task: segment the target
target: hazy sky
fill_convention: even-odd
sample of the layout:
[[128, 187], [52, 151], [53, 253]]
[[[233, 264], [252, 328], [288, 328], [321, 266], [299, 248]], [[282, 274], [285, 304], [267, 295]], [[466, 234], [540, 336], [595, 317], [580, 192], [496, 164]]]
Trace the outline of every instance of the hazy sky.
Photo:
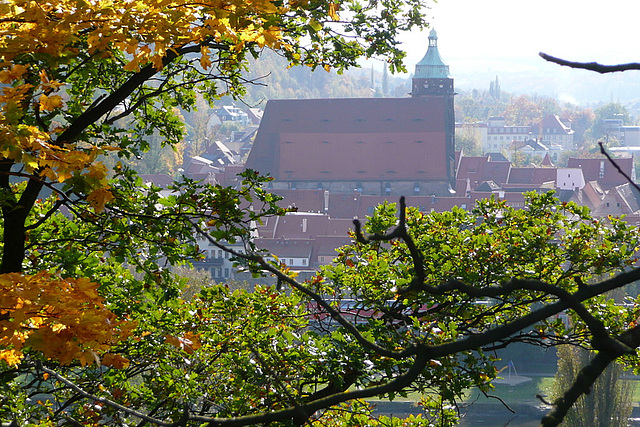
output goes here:
[[[570, 60], [581, 61], [596, 61], [608, 64], [626, 62], [640, 62], [640, 3], [632, 0], [457, 0], [438, 0], [426, 12], [438, 35], [439, 52], [456, 80], [456, 86], [484, 87], [488, 85], [488, 76], [498, 75], [516, 84], [516, 79], [534, 79], [538, 76], [557, 77], [562, 81], [549, 81], [555, 96], [562, 96], [566, 89], [568, 99], [572, 98], [570, 86], [582, 78], [584, 72], [572, 70], [547, 63], [538, 56], [539, 51]], [[415, 65], [426, 52], [429, 29], [421, 33], [417, 32], [403, 36], [403, 47], [408, 53], [406, 64], [409, 72], [413, 72]], [[616, 98], [621, 93], [632, 98], [640, 98], [640, 90], [637, 95], [624, 93], [625, 89], [621, 83], [619, 89], [609, 89], [604, 96]], [[609, 75], [601, 80], [606, 83], [621, 78]], [[640, 83], [640, 71], [636, 77]], [[624, 75], [625, 80], [632, 76]]]
[[[438, 31], [440, 52], [452, 67], [460, 62], [493, 59], [517, 63], [519, 59], [537, 60], [537, 52], [542, 51], [557, 56], [563, 56], [570, 59], [626, 62], [640, 61], [640, 2], [625, 0], [533, 0], [529, 1], [513, 0], [440, 0], [426, 12], [431, 17], [432, 27]], [[425, 54], [427, 32], [408, 35], [407, 49], [410, 55], [409, 63], [416, 63], [411, 59]]]

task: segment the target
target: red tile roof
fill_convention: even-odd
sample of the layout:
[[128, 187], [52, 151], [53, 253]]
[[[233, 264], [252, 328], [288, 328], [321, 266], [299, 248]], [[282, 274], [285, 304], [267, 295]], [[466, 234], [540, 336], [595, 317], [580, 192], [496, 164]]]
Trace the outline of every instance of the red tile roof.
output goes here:
[[469, 178], [471, 189], [475, 189], [479, 185], [486, 181], [492, 180], [498, 184], [502, 184], [507, 182], [510, 174], [511, 166], [510, 162], [500, 161], [490, 161], [489, 156], [480, 156], [476, 157], [462, 157], [457, 172], [457, 180], [465, 180]]
[[313, 257], [324, 256], [328, 256], [335, 257], [338, 255], [336, 251], [337, 248], [350, 244], [352, 242], [351, 238], [347, 237], [335, 236], [318, 236], [315, 240], [313, 253]]
[[511, 184], [534, 184], [539, 185], [545, 183], [545, 182], [556, 181], [557, 177], [557, 168], [523, 167], [512, 167], [510, 173], [508, 183]]
[[271, 192], [279, 196], [283, 197], [283, 201], [278, 202], [278, 205], [282, 207], [296, 207], [299, 211], [308, 212], [324, 212], [325, 196], [324, 190], [312, 190], [300, 189], [296, 190], [284, 189], [272, 189]]
[[310, 259], [313, 247], [313, 239], [303, 239], [287, 238], [275, 239], [263, 238], [261, 239], [255, 239], [255, 245], [261, 249], [267, 250], [270, 254], [274, 254], [280, 258], [305, 258]]
[[245, 167], [269, 174], [278, 180], [350, 181], [385, 180], [448, 181], [446, 166], [445, 110], [446, 104], [443, 97], [422, 97], [418, 98], [379, 98], [271, 100], [267, 103], [264, 115], [252, 149]]
[[[590, 158], [586, 159], [576, 158], [569, 158], [567, 167], [572, 168], [581, 168], [586, 181], [597, 181], [602, 189], [608, 190], [616, 186], [627, 183], [626, 178], [605, 158]], [[619, 158], [613, 160], [628, 176], [632, 176], [633, 167], [633, 158]]]

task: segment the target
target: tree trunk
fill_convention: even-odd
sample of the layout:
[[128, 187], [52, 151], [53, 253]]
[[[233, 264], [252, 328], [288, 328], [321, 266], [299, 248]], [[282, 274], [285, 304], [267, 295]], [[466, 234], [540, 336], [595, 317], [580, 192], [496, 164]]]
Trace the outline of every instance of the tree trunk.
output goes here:
[[0, 178], [0, 187], [4, 190], [7, 195], [2, 207], [3, 225], [3, 240], [4, 246], [2, 256], [2, 261], [0, 267], [0, 274], [15, 272], [22, 272], [25, 253], [26, 227], [26, 220], [42, 188], [42, 182], [36, 179], [30, 179], [25, 190], [17, 201], [14, 197], [9, 196], [11, 190], [6, 167], [1, 167], [6, 175]]

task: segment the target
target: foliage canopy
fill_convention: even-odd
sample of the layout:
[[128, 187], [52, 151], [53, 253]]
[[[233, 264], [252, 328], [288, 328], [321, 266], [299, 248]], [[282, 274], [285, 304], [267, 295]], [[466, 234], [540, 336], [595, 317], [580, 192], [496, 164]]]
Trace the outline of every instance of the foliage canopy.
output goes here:
[[[424, 402], [446, 420], [455, 418], [446, 405], [457, 401], [466, 387], [476, 386], [487, 393], [496, 374], [488, 350], [520, 340], [544, 346], [567, 341], [593, 346], [604, 365], [638, 346], [635, 308], [616, 305], [600, 295], [638, 278], [637, 270], [606, 279], [630, 263], [638, 243], [635, 232], [615, 218], [607, 225], [589, 218], [587, 210], [571, 204], [557, 205], [550, 195], [531, 196], [525, 209], [517, 211], [495, 201], [482, 202], [474, 211], [424, 215], [400, 205], [398, 222], [394, 205], [383, 205], [366, 224], [367, 238], [356, 227], [356, 242], [340, 252], [335, 265], [307, 284], [296, 281], [292, 272], [265, 261], [251, 246], [251, 224], [283, 211], [262, 187], [266, 179], [246, 170], [233, 189], [181, 179], [166, 191], [144, 184], [134, 172], [118, 163], [110, 171], [103, 156], [129, 158], [149, 149], [149, 135], [159, 135], [169, 146], [180, 141], [183, 133], [177, 110], [193, 108], [197, 90], [210, 100], [224, 94], [241, 96], [246, 59], [271, 48], [292, 63], [341, 70], [363, 56], [387, 55], [392, 70], [400, 68], [403, 54], [397, 47], [397, 32], [423, 25], [420, 0], [386, 0], [364, 4], [354, 1], [198, 1], [55, 0], [48, 2], [7, 0], [0, 3], [0, 211], [2, 219], [2, 259], [0, 263], [0, 419], [19, 424], [130, 425], [141, 422], [162, 425], [220, 425], [360, 423], [368, 409], [359, 399], [433, 390], [441, 397]], [[182, 285], [166, 267], [203, 256], [194, 235], [206, 235], [209, 245], [227, 250], [248, 270], [270, 272], [292, 288], [288, 295], [267, 287], [250, 294], [213, 285], [186, 301], [180, 298]], [[244, 252], [231, 251], [219, 242], [244, 241]], [[344, 313], [339, 302], [354, 298], [356, 313]], [[569, 326], [553, 318], [566, 309], [574, 319]], [[419, 416], [410, 422], [427, 425], [431, 420]]]

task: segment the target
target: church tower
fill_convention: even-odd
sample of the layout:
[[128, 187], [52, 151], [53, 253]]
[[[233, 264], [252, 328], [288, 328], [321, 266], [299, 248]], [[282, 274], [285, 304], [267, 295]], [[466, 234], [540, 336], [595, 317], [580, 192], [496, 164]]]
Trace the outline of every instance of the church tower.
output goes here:
[[447, 95], [453, 97], [454, 93], [453, 80], [449, 73], [449, 66], [445, 65], [440, 56], [437, 44], [438, 37], [436, 31], [432, 29], [428, 37], [429, 43], [427, 52], [421, 61], [416, 64], [415, 71], [412, 83], [412, 97], [418, 97], [426, 95]]
[[437, 43], [438, 38], [436, 31], [432, 29], [428, 38], [429, 43], [427, 51], [422, 60], [416, 64], [415, 71], [412, 81], [412, 89], [411, 96], [415, 98], [444, 97], [445, 103], [445, 112], [447, 172], [452, 193], [455, 188], [455, 134], [454, 91], [453, 79], [449, 73], [449, 66], [444, 64], [439, 53]]

